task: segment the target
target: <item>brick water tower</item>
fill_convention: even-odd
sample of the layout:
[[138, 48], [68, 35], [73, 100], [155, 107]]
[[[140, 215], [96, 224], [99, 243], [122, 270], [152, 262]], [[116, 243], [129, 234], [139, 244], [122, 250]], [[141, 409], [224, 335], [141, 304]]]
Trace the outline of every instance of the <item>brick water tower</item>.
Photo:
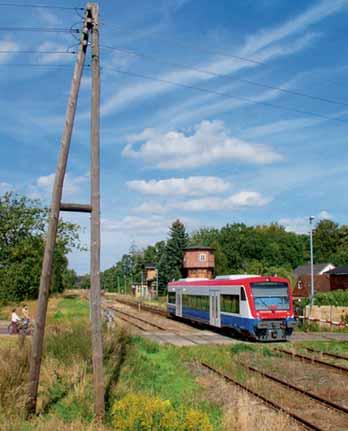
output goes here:
[[215, 263], [214, 248], [203, 246], [192, 246], [184, 249], [184, 257], [183, 261], [184, 277], [187, 278], [206, 278], [211, 279], [213, 278]]

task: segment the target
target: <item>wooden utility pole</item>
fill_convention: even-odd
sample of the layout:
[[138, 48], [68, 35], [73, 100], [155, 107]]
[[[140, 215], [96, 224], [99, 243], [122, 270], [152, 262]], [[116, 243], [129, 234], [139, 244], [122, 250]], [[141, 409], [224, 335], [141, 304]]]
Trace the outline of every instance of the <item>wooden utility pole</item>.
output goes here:
[[[65, 125], [61, 141], [60, 151], [53, 189], [48, 228], [41, 274], [37, 314], [33, 339], [29, 373], [28, 394], [26, 405], [26, 412], [28, 417], [35, 414], [40, 373], [49, 291], [52, 275], [53, 256], [56, 240], [60, 211], [87, 212], [92, 213], [91, 222], [91, 302], [93, 363], [96, 399], [95, 408], [96, 413], [100, 418], [104, 412], [104, 386], [102, 360], [102, 342], [100, 304], [100, 204], [99, 181], [99, 101], [100, 97], [99, 68], [99, 55], [98, 6], [91, 3], [86, 6], [81, 35], [80, 44], [73, 75], [66, 115]], [[93, 54], [92, 61], [93, 80], [92, 93], [92, 115], [91, 138], [92, 153], [91, 162], [91, 204], [61, 203], [63, 187], [73, 128], [80, 85], [84, 67], [90, 31], [92, 35]]]
[[95, 410], [96, 416], [100, 418], [104, 415], [104, 384], [103, 361], [102, 330], [101, 301], [100, 268], [100, 63], [99, 40], [99, 8], [97, 4], [89, 4], [92, 17], [91, 39], [92, 47], [92, 61], [91, 66], [92, 70], [91, 133], [91, 202], [92, 206], [91, 225], [91, 284], [90, 297], [92, 336], [93, 361], [94, 379], [95, 401]]
[[56, 172], [52, 195], [48, 229], [44, 253], [40, 283], [37, 313], [31, 353], [29, 377], [28, 396], [26, 407], [27, 415], [29, 416], [35, 414], [43, 345], [49, 292], [51, 280], [54, 249], [56, 244], [56, 238], [64, 180], [70, 146], [78, 96], [84, 66], [88, 42], [87, 15], [86, 12], [81, 34], [80, 45], [75, 66], [66, 114], [66, 120], [61, 142], [60, 152]]

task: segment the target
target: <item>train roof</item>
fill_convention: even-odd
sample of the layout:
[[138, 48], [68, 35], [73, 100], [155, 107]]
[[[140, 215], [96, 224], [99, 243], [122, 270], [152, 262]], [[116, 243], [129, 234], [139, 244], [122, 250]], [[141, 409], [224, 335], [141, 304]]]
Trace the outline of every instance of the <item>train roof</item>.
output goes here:
[[[168, 286], [174, 287], [185, 286], [220, 286], [237, 285], [245, 283], [256, 282], [288, 282], [287, 278], [283, 278], [275, 276], [269, 276], [249, 275], [242, 274], [244, 275], [238, 275], [217, 277], [214, 279], [192, 279], [192, 278], [169, 282]], [[232, 278], [226, 278], [230, 276]]]

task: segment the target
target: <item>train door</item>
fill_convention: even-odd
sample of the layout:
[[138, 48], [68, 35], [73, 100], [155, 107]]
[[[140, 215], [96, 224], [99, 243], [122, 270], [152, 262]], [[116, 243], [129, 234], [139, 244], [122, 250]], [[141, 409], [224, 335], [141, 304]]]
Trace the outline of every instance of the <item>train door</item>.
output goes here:
[[182, 317], [182, 289], [176, 289], [176, 316], [181, 317]]
[[214, 326], [219, 327], [221, 326], [220, 313], [220, 292], [217, 290], [211, 290], [209, 291], [210, 297], [210, 325]]

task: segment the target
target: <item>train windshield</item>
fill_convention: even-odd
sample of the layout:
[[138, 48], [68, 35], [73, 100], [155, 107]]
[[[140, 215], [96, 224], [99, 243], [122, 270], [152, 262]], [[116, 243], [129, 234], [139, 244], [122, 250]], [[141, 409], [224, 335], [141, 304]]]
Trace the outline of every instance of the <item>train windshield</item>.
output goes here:
[[288, 287], [287, 283], [277, 282], [261, 282], [259, 283], [253, 283], [251, 284], [254, 301], [256, 310], [269, 310], [274, 309], [289, 310], [289, 298]]

